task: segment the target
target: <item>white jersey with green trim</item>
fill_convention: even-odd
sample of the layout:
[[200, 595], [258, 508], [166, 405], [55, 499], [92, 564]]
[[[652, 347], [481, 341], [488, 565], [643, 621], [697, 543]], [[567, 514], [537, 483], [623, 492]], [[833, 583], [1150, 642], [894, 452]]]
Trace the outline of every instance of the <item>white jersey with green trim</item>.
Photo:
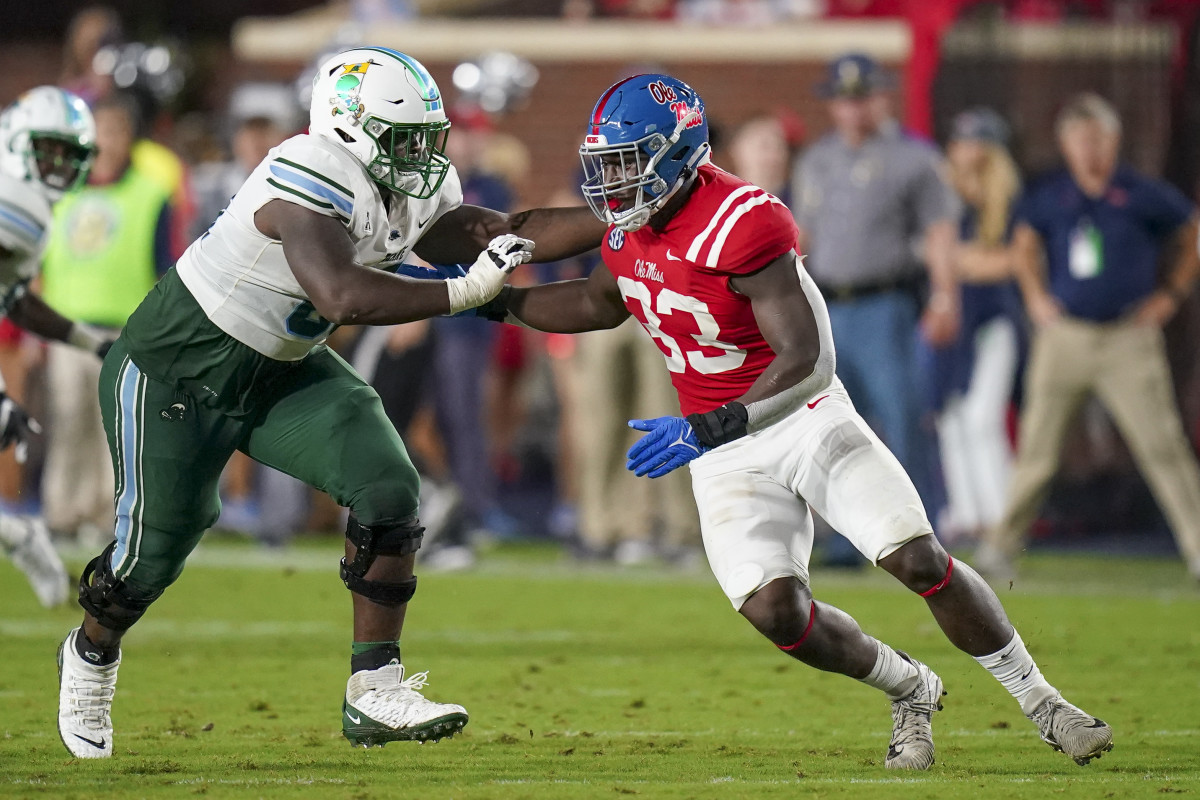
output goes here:
[[286, 262], [281, 242], [265, 236], [256, 228], [253, 214], [270, 200], [281, 199], [344, 222], [362, 264], [390, 270], [399, 264], [438, 218], [462, 204], [462, 189], [456, 172], [452, 167], [435, 197], [423, 200], [391, 192], [389, 212], [380, 187], [371, 178], [361, 163], [340, 145], [320, 135], [303, 134], [290, 138], [269, 152], [208, 231], [187, 249], [175, 269], [211, 321], [226, 333], [269, 358], [288, 361], [304, 358], [315, 346], [322, 345], [333, 325], [319, 316]]
[[51, 206], [40, 189], [31, 182], [0, 174], [0, 312], [7, 312], [10, 306], [24, 291], [29, 282], [38, 274], [41, 257], [45, 249], [52, 217]]

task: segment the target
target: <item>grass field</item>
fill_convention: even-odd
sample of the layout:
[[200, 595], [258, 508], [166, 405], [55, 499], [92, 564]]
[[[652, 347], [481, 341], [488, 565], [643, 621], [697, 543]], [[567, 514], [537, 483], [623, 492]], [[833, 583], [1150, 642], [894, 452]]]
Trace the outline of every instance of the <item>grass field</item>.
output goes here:
[[1084, 769], [1042, 744], [1015, 704], [986, 673], [944, 641], [921, 603], [876, 571], [852, 576], [817, 572], [817, 595], [855, 614], [866, 630], [930, 663], [946, 680], [946, 710], [934, 718], [939, 762], [927, 773], [895, 775], [881, 767], [890, 728], [888, 705], [878, 693], [850, 680], [810, 670], [776, 652], [733, 612], [707, 574], [574, 567], [548, 548], [512, 547], [491, 552], [469, 573], [423, 575], [403, 642], [407, 665], [430, 672], [429, 697], [463, 703], [472, 715], [464, 735], [433, 745], [397, 743], [371, 750], [352, 749], [340, 734], [339, 709], [348, 671], [349, 599], [336, 574], [338, 543], [330, 539], [278, 554], [222, 541], [201, 547], [182, 578], [128, 637], [114, 711], [116, 755], [102, 763], [71, 760], [56, 737], [54, 648], [79, 616], [78, 609], [41, 610], [12, 566], [0, 561], [0, 796], [60, 798], [260, 797], [335, 798], [608, 798], [629, 795], [671, 798], [1118, 798], [1200, 793], [1200, 594], [1176, 561], [1043, 556], [1028, 562], [1024, 578], [1001, 595], [1043, 670], [1072, 700], [1107, 719], [1116, 730], [1116, 749]]

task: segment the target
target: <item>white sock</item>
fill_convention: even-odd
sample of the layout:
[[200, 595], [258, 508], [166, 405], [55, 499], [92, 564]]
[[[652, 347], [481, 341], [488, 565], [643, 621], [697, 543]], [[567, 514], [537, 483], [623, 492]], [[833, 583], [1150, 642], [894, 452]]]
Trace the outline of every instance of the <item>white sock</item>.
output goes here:
[[1023, 712], [1028, 715], [1046, 699], [1057, 692], [1045, 679], [1014, 628], [1013, 638], [1007, 645], [995, 653], [974, 659], [992, 674], [1001, 684], [1020, 704]]
[[876, 662], [871, 672], [860, 681], [867, 685], [882, 691], [893, 701], [909, 694], [915, 687], [918, 680], [917, 668], [909, 661], [904, 659], [891, 647], [877, 640], [878, 654]]

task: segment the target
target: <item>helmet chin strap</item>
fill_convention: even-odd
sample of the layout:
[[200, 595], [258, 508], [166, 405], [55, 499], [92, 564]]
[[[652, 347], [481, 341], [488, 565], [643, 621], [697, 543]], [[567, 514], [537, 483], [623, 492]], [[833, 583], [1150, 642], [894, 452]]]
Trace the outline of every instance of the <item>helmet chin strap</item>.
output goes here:
[[[645, 226], [653, 215], [658, 212], [685, 183], [689, 175], [690, 170], [683, 170], [670, 188], [655, 199], [618, 219], [609, 220], [615, 227], [626, 232], [633, 232]], [[690, 123], [702, 117], [698, 111], [692, 110], [677, 122], [673, 132], [650, 159], [640, 177], [645, 178], [653, 174], [657, 165], [679, 139]], [[644, 187], [639, 189], [639, 194], [644, 191]]]

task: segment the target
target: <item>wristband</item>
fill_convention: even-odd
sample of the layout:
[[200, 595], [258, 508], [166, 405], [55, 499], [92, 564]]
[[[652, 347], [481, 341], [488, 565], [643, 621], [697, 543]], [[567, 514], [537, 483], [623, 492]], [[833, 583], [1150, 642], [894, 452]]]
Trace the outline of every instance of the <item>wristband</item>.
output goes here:
[[83, 350], [93, 353], [97, 353], [107, 340], [89, 327], [75, 321], [69, 330], [65, 339], [66, 343]]
[[496, 297], [475, 309], [475, 316], [495, 322], [506, 322], [509, 318], [508, 298], [511, 294], [512, 287], [506, 284]]
[[735, 401], [708, 412], [688, 415], [686, 419], [692, 428], [697, 440], [707, 448], [711, 449], [743, 437], [747, 434], [748, 414], [746, 407], [740, 402]]

